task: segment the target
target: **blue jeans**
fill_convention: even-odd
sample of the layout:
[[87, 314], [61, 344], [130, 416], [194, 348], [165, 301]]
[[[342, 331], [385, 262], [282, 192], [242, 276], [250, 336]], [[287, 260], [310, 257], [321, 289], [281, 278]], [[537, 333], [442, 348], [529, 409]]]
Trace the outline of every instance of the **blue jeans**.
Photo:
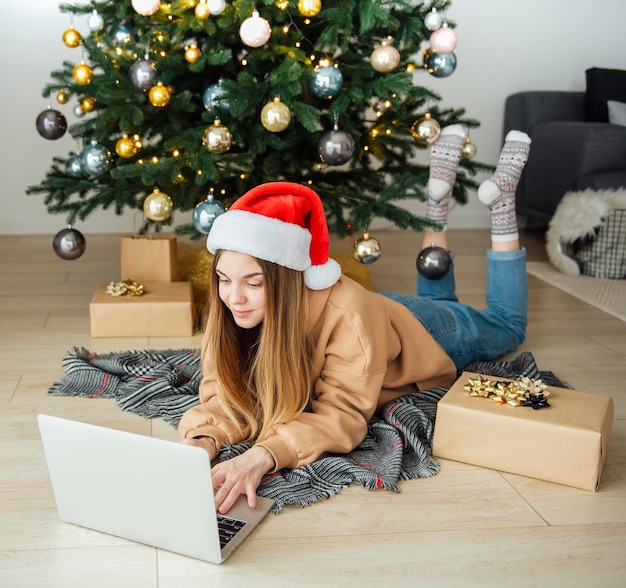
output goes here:
[[486, 302], [487, 309], [477, 310], [459, 302], [455, 292], [455, 283], [453, 267], [446, 276], [438, 280], [427, 279], [419, 273], [417, 279], [417, 296], [400, 295], [387, 293], [382, 294], [401, 303], [413, 313], [450, 356], [459, 371], [471, 362], [493, 360], [516, 349], [524, 341], [527, 322], [528, 293], [526, 269], [526, 253], [524, 249], [513, 251], [487, 251], [488, 269]]

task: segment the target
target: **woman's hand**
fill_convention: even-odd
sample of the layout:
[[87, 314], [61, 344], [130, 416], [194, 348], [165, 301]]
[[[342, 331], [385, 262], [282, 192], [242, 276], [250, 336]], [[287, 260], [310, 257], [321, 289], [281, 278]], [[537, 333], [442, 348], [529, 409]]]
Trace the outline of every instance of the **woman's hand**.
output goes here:
[[182, 440], [183, 445], [184, 444], [200, 447], [206, 450], [209, 455], [210, 460], [213, 461], [217, 454], [217, 446], [215, 440], [211, 437], [199, 437], [195, 438], [186, 438]]
[[217, 490], [215, 497], [216, 508], [223, 514], [227, 512], [233, 506], [239, 495], [246, 494], [249, 506], [253, 509], [256, 505], [256, 491], [264, 475], [275, 467], [274, 459], [270, 452], [261, 446], [253, 446], [243, 454], [220, 463], [212, 468], [213, 485]]

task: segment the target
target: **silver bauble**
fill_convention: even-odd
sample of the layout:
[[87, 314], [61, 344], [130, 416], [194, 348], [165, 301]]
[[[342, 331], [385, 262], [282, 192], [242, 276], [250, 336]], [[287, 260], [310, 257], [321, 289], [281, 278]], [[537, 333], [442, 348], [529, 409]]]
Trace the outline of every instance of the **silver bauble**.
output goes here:
[[131, 84], [137, 89], [146, 92], [150, 90], [155, 84], [158, 73], [154, 60], [141, 60], [136, 62], [130, 67], [129, 74]]
[[370, 236], [366, 230], [361, 238], [355, 241], [353, 247], [353, 257], [358, 261], [364, 264], [375, 263], [382, 254], [382, 250], [378, 241]]
[[434, 280], [443, 278], [450, 270], [452, 263], [450, 253], [445, 249], [434, 244], [429, 247], [422, 249], [418, 254], [416, 261], [416, 266], [419, 273], [426, 278]]
[[333, 130], [326, 132], [321, 138], [318, 145], [318, 150], [321, 160], [328, 165], [341, 165], [349, 161], [353, 154], [355, 145], [353, 139], [350, 134], [345, 131], [339, 130], [336, 126]]
[[86, 242], [85, 238], [81, 232], [75, 229], [69, 227], [58, 232], [53, 239], [53, 250], [61, 259], [68, 260], [73, 260], [78, 258], [85, 252], [86, 246]]

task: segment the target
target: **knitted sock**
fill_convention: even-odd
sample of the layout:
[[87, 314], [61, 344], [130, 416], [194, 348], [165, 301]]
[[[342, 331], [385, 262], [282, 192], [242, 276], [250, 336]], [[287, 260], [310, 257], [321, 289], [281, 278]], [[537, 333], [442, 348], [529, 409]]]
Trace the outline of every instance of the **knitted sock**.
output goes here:
[[489, 208], [491, 215], [491, 235], [493, 241], [512, 241], [519, 238], [515, 206], [515, 192], [522, 172], [527, 160], [531, 141], [528, 135], [520, 131], [510, 131], [507, 135], [495, 172], [490, 179], [484, 181], [478, 188], [478, 199]]
[[445, 228], [449, 204], [453, 186], [455, 182], [458, 165], [465, 142], [465, 132], [462, 125], [450, 125], [442, 130], [441, 135], [431, 148], [430, 171], [427, 190], [428, 194], [426, 218], [441, 225]]

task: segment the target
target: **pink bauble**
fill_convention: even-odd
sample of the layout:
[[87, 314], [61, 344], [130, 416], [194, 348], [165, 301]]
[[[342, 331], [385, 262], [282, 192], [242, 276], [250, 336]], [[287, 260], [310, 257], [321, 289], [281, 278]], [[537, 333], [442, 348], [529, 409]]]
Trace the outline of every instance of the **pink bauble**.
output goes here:
[[453, 52], [457, 44], [457, 38], [455, 32], [445, 24], [444, 25], [432, 33], [430, 37], [430, 48], [436, 53], [441, 54], [445, 54]]
[[132, 0], [132, 5], [134, 10], [139, 14], [145, 16], [150, 16], [157, 12], [161, 5], [161, 0]]

